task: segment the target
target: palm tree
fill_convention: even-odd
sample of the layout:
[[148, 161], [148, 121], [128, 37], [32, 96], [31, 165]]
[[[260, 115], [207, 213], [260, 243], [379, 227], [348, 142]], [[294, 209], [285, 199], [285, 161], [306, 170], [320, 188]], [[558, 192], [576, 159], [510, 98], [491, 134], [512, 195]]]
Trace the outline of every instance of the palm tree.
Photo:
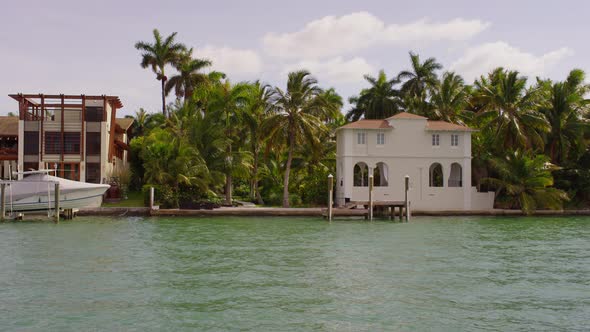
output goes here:
[[250, 148], [253, 158], [253, 163], [251, 179], [251, 189], [250, 198], [260, 204], [264, 204], [259, 188], [259, 161], [263, 140], [263, 134], [261, 126], [269, 114], [269, 102], [271, 86], [259, 83], [261, 81], [257, 81], [252, 84], [249, 94], [247, 110], [244, 114], [244, 121], [248, 128]]
[[496, 196], [500, 195], [504, 195], [525, 213], [529, 214], [535, 211], [536, 207], [556, 209], [562, 208], [563, 202], [568, 200], [567, 194], [561, 190], [551, 187], [553, 184], [553, 178], [551, 172], [554, 168], [548, 161], [547, 157], [543, 155], [537, 155], [534, 157], [530, 157], [518, 151], [507, 154], [504, 158], [499, 157], [493, 158], [490, 161], [493, 170], [497, 173], [496, 177], [483, 178], [482, 182], [496, 189]]
[[319, 144], [318, 133], [328, 130], [321, 120], [328, 114], [339, 108], [338, 104], [325, 100], [322, 96], [323, 90], [317, 86], [317, 81], [306, 69], [289, 73], [286, 92], [277, 87], [272, 90], [270, 100], [273, 106], [275, 114], [271, 115], [265, 122], [264, 129], [268, 132], [270, 141], [274, 143], [283, 142], [288, 148], [288, 155], [285, 167], [283, 183], [283, 207], [289, 207], [289, 179], [294, 152], [296, 145], [313, 144]]
[[220, 123], [224, 125], [225, 141], [225, 146], [224, 163], [223, 168], [226, 176], [225, 197], [225, 205], [232, 205], [232, 184], [234, 176], [246, 177], [249, 172], [251, 155], [239, 149], [242, 140], [239, 134], [240, 130], [243, 125], [243, 115], [248, 102], [248, 94], [250, 86], [244, 83], [233, 85], [227, 79], [226, 81], [213, 87], [210, 92], [209, 99], [208, 110], [215, 113]]
[[165, 72], [166, 65], [173, 64], [178, 61], [186, 47], [182, 44], [175, 42], [176, 32], [164, 38], [161, 35], [158, 29], [153, 29], [154, 43], [144, 42], [140, 41], [135, 44], [135, 48], [142, 52], [142, 59], [141, 64], [142, 68], [146, 68], [150, 67], [155, 74], [157, 79], [161, 82], [162, 112], [166, 117], [166, 99], [165, 86], [167, 79]]
[[348, 100], [354, 106], [345, 116], [351, 121], [356, 121], [362, 117], [366, 119], [383, 119], [394, 115], [402, 111], [402, 101], [400, 97], [400, 92], [393, 87], [400, 82], [396, 79], [389, 80], [382, 69], [376, 78], [369, 75], [364, 76], [365, 80], [372, 86], [362, 90], [359, 96], [353, 96]]
[[549, 123], [551, 128], [546, 137], [545, 153], [550, 157], [552, 162], [556, 164], [563, 165], [568, 160], [575, 163], [580, 155], [584, 152], [587, 146], [585, 135], [589, 132], [590, 126], [589, 121], [583, 117], [588, 114], [588, 101], [584, 99], [584, 94], [588, 91], [588, 86], [584, 84], [585, 75], [583, 71], [579, 70], [572, 70], [565, 82], [550, 83], [550, 81], [544, 82], [540, 82], [544, 96], [544, 102], [539, 111], [544, 114]]
[[479, 109], [477, 117], [482, 121], [482, 125], [489, 134], [493, 136], [497, 149], [528, 149], [543, 148], [543, 134], [549, 130], [549, 124], [542, 113], [537, 111], [538, 103], [538, 89], [534, 88], [526, 89], [526, 77], [519, 76], [518, 71], [507, 71], [502, 68], [498, 68], [489, 74], [487, 78], [483, 76], [475, 82], [475, 91], [472, 99]]
[[134, 127], [134, 136], [143, 136], [144, 132], [147, 122], [149, 116], [147, 112], [146, 112], [144, 108], [140, 108], [139, 110], [135, 112], [134, 121], [135, 126]]
[[436, 59], [432, 57], [427, 59], [421, 63], [419, 55], [415, 53], [409, 52], [412, 67], [411, 69], [402, 71], [398, 74], [397, 79], [403, 82], [401, 89], [401, 93], [408, 109], [410, 111], [421, 114], [425, 114], [425, 111], [428, 94], [428, 89], [438, 85], [438, 79], [435, 71], [442, 69], [442, 65], [436, 62]]
[[192, 57], [193, 48], [184, 52], [178, 61], [172, 65], [178, 70], [177, 75], [170, 77], [165, 86], [165, 92], [167, 96], [174, 89], [177, 98], [183, 97], [186, 104], [192, 95], [194, 90], [198, 85], [207, 83], [209, 76], [200, 72], [205, 67], [211, 66], [211, 61], [204, 59], [197, 59]]
[[442, 77], [442, 81], [431, 89], [431, 94], [430, 103], [432, 109], [428, 117], [435, 120], [440, 120], [454, 123], [463, 124], [467, 113], [465, 111], [468, 101], [469, 94], [462, 77], [452, 72], [445, 72]]

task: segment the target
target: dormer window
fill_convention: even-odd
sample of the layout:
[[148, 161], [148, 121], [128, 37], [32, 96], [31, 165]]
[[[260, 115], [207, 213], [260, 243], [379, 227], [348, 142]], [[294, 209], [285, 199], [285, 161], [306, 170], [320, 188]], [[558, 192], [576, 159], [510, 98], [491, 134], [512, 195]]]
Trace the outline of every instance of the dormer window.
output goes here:
[[377, 145], [384, 145], [385, 143], [385, 134], [383, 133], [377, 133]]
[[358, 132], [357, 135], [357, 144], [360, 145], [365, 145], [366, 143], [366, 133], [364, 132]]
[[440, 135], [438, 134], [433, 134], [432, 137], [432, 146], [439, 146], [440, 144]]
[[459, 145], [459, 135], [455, 134], [452, 134], [451, 137], [451, 146], [455, 146], [455, 147]]

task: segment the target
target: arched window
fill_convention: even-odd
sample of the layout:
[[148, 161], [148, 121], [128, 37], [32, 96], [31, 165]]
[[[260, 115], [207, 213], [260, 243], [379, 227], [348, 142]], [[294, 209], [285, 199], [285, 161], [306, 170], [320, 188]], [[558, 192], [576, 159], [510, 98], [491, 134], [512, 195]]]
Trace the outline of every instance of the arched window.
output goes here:
[[444, 180], [443, 177], [443, 169], [441, 164], [439, 163], [434, 163], [430, 166], [429, 173], [429, 183], [430, 187], [443, 187]]
[[377, 186], [388, 186], [388, 169], [387, 164], [383, 163], [384, 162], [380, 162], [378, 163], [377, 163], [373, 173], [374, 175], [374, 185]]
[[353, 185], [356, 187], [367, 187], [368, 185], [368, 168], [367, 164], [363, 162], [358, 162], [354, 167], [354, 174]]
[[457, 163], [453, 163], [452, 165], [451, 163], [451, 171], [450, 176], [448, 182], [448, 186], [451, 187], [462, 187], [462, 169], [461, 165]]

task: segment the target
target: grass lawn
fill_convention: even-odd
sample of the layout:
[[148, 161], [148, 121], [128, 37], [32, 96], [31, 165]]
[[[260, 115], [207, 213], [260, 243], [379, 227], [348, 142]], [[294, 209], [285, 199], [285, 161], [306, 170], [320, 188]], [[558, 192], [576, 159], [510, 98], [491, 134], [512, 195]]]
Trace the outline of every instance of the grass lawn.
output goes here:
[[127, 196], [128, 196], [128, 199], [124, 199], [118, 202], [114, 203], [104, 203], [103, 202], [102, 207], [144, 207], [144, 205], [143, 196], [141, 192], [129, 192]]

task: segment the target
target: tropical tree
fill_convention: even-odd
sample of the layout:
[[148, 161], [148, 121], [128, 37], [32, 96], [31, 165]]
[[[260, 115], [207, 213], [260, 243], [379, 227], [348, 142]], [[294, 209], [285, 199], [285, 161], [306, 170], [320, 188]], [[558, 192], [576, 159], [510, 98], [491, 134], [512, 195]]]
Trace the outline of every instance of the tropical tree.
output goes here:
[[350, 121], [356, 121], [363, 117], [366, 119], [383, 119], [394, 115], [402, 111], [403, 107], [402, 101], [400, 97], [400, 92], [393, 87], [400, 82], [396, 79], [388, 79], [384, 71], [380, 70], [376, 78], [369, 75], [364, 76], [365, 80], [370, 84], [370, 87], [362, 90], [359, 96], [354, 96], [348, 99], [352, 105], [352, 109], [346, 114], [346, 118]]
[[538, 155], [531, 157], [517, 150], [508, 154], [504, 157], [496, 157], [490, 160], [492, 168], [497, 175], [494, 177], [489, 177], [482, 180], [483, 182], [496, 189], [496, 196], [500, 195], [504, 195], [506, 199], [512, 202], [525, 213], [529, 214], [533, 212], [538, 208], [560, 209], [568, 198], [567, 194], [563, 191], [552, 187], [553, 183], [553, 178], [551, 172], [555, 167], [550, 164], [548, 158], [543, 155]]
[[471, 101], [478, 105], [479, 111], [477, 116], [486, 132], [493, 137], [498, 149], [539, 149], [543, 147], [543, 134], [549, 130], [550, 126], [543, 114], [537, 111], [539, 97], [537, 88], [526, 88], [527, 78], [519, 75], [518, 71], [507, 71], [502, 68], [498, 68], [489, 74], [487, 78], [483, 76], [475, 82], [475, 90]]
[[251, 179], [250, 182], [250, 199], [255, 200], [259, 204], [264, 204], [259, 187], [259, 175], [260, 157], [264, 139], [264, 134], [261, 127], [269, 113], [270, 106], [269, 102], [271, 86], [265, 84], [261, 84], [260, 81], [255, 81], [249, 90], [247, 107], [243, 118], [248, 130], [250, 150], [253, 158]]
[[321, 119], [338, 109], [339, 105], [322, 97], [323, 90], [317, 85], [317, 81], [308, 71], [303, 70], [288, 73], [287, 89], [284, 91], [278, 87], [273, 88], [270, 99], [275, 113], [266, 120], [264, 126], [269, 135], [270, 140], [273, 144], [282, 143], [286, 144], [288, 152], [283, 181], [283, 207], [289, 207], [289, 180], [294, 151], [297, 145], [309, 144], [314, 145], [319, 143], [318, 133], [328, 130]]
[[420, 62], [420, 58], [417, 53], [409, 52], [412, 69], [402, 71], [398, 74], [397, 79], [403, 82], [400, 91], [408, 111], [420, 114], [425, 115], [427, 107], [428, 90], [438, 84], [438, 79], [436, 71], [442, 69], [442, 65], [436, 62], [436, 59], [432, 57], [425, 60], [424, 62]]
[[244, 113], [248, 103], [248, 94], [251, 87], [245, 83], [240, 83], [233, 85], [227, 80], [224, 82], [213, 86], [208, 97], [208, 111], [213, 112], [222, 126], [225, 137], [224, 162], [222, 167], [226, 176], [225, 195], [225, 204], [232, 205], [233, 176], [247, 177], [248, 171], [251, 166], [251, 155], [246, 151], [240, 149], [243, 142], [239, 134], [243, 126], [243, 121]]
[[134, 136], [143, 136], [147, 121], [149, 117], [149, 115], [145, 110], [144, 108], [140, 108], [139, 110], [135, 112], [135, 116], [133, 116], [134, 120]]
[[543, 94], [543, 104], [540, 108], [540, 112], [544, 114], [550, 125], [550, 130], [546, 135], [546, 140], [545, 153], [550, 157], [552, 162], [561, 165], [568, 161], [575, 163], [581, 154], [586, 150], [587, 144], [584, 136], [589, 132], [590, 126], [588, 121], [585, 117], [588, 113], [588, 100], [584, 99], [584, 95], [588, 90], [588, 86], [584, 84], [585, 75], [583, 71], [576, 69], [570, 72], [566, 81], [553, 83], [549, 81], [544, 82], [540, 82]]
[[152, 43], [140, 41], [135, 44], [135, 48], [141, 51], [142, 60], [141, 63], [142, 68], [146, 68], [150, 67], [156, 75], [156, 79], [161, 82], [162, 112], [164, 116], [167, 116], [166, 109], [166, 96], [165, 87], [167, 79], [165, 72], [165, 68], [167, 65], [176, 63], [181, 57], [186, 48], [183, 44], [175, 42], [176, 32], [164, 38], [157, 29], [153, 29], [154, 42]]
[[430, 103], [431, 109], [429, 113], [429, 118], [436, 120], [440, 120], [454, 123], [463, 124], [469, 113], [466, 112], [469, 95], [468, 87], [464, 86], [464, 81], [462, 77], [452, 72], [445, 72], [440, 83], [431, 88], [431, 94]]
[[167, 96], [174, 89], [177, 98], [184, 98], [184, 102], [187, 103], [192, 95], [196, 87], [200, 84], [206, 84], [209, 78], [208, 74], [201, 73], [200, 71], [205, 68], [211, 66], [211, 60], [194, 58], [192, 56], [193, 49], [183, 52], [178, 61], [173, 64], [178, 73], [170, 78], [166, 83], [165, 88], [165, 92]]

